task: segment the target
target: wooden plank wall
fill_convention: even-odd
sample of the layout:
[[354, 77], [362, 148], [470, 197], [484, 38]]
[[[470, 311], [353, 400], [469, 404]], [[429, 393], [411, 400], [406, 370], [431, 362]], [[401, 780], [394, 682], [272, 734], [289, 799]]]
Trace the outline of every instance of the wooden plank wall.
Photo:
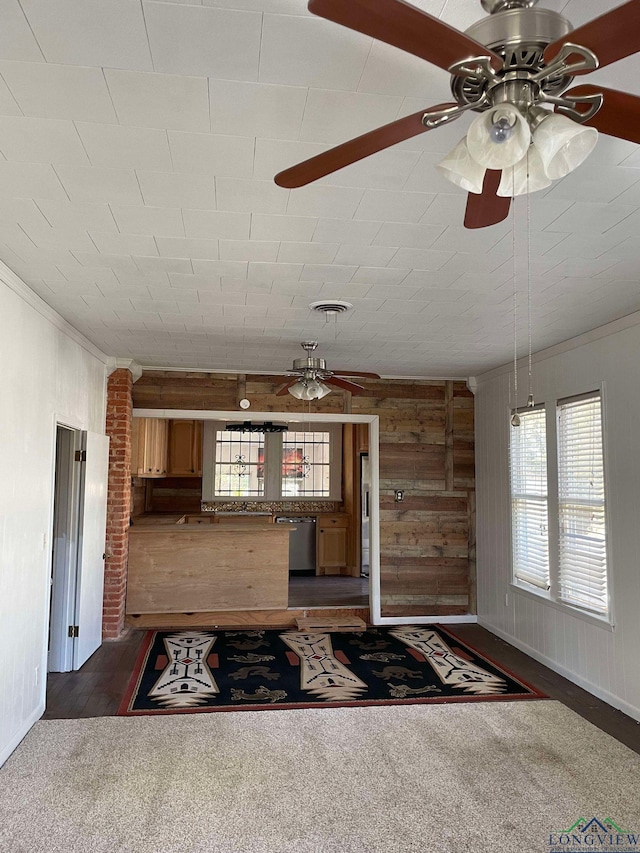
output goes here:
[[[336, 391], [312, 405], [312, 412], [374, 414], [380, 417], [381, 537], [381, 592], [383, 616], [446, 615], [475, 612], [475, 550], [474, 399], [464, 382], [441, 381], [373, 380], [365, 382], [365, 394], [356, 397]], [[280, 383], [270, 376], [211, 374], [154, 371], [146, 373], [134, 384], [134, 406], [141, 408], [170, 408], [239, 411], [238, 400], [247, 397], [254, 411], [309, 412], [309, 405], [290, 396], [276, 398], [275, 393]], [[405, 502], [395, 503], [395, 489], [404, 490]]]

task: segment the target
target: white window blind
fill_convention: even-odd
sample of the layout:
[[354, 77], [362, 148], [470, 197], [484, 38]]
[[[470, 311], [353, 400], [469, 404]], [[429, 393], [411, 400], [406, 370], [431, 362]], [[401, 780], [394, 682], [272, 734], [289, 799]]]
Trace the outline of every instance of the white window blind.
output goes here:
[[512, 539], [514, 579], [548, 591], [550, 585], [548, 535], [547, 455], [546, 450], [546, 420], [544, 407], [520, 412], [520, 426], [510, 428], [511, 448]]
[[560, 540], [559, 595], [560, 599], [577, 607], [603, 615], [608, 613], [608, 604], [603, 451], [601, 401], [599, 393], [560, 403], [558, 407], [558, 475]]

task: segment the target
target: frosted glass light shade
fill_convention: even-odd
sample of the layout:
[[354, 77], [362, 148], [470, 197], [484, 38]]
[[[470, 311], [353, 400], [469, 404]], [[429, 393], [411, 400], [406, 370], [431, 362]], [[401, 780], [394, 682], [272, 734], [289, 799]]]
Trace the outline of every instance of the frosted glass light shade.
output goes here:
[[317, 380], [311, 380], [309, 381], [300, 379], [288, 389], [289, 394], [298, 399], [307, 401], [317, 399], [321, 399], [325, 396], [331, 393], [331, 389], [325, 384]]
[[[486, 111], [476, 118], [471, 125], [466, 137], [468, 150], [472, 158], [486, 169], [499, 170], [512, 166], [519, 162], [526, 153], [531, 141], [531, 132], [527, 121], [517, 108], [508, 103]], [[506, 141], [499, 143], [492, 140], [491, 135], [492, 128], [501, 118], [508, 118], [512, 131]]]
[[436, 166], [437, 170], [448, 180], [454, 184], [469, 192], [480, 194], [482, 190], [485, 172], [485, 168], [480, 165], [470, 156], [467, 146], [466, 138], [463, 138], [451, 152], [441, 161]]
[[551, 114], [539, 124], [534, 132], [533, 137], [534, 145], [539, 154], [546, 173], [550, 179], [554, 180], [564, 177], [579, 166], [591, 153], [597, 142], [598, 132], [595, 128], [585, 127], [562, 115]]
[[497, 192], [497, 196], [512, 197], [532, 193], [550, 186], [552, 182], [546, 173], [540, 156], [535, 146], [531, 145], [523, 158], [513, 166], [503, 170], [501, 180]]

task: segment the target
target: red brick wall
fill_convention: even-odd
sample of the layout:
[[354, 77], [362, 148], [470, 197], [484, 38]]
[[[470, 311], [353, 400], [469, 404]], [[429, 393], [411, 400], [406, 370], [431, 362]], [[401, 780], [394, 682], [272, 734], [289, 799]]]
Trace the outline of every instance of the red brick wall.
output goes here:
[[128, 533], [131, 505], [131, 451], [132, 429], [132, 374], [128, 369], [119, 368], [109, 376], [107, 388], [106, 431], [110, 438], [108, 488], [105, 578], [103, 614], [103, 639], [116, 639], [123, 631], [124, 623], [128, 551]]

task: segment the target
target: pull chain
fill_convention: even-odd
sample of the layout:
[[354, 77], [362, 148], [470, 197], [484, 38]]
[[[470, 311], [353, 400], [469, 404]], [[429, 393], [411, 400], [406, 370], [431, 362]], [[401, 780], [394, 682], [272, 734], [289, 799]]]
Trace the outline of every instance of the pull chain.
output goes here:
[[[517, 345], [518, 341], [517, 333], [518, 311], [517, 288], [517, 263], [516, 240], [515, 205], [515, 198], [512, 194], [511, 206], [512, 216], [512, 245], [513, 267], [513, 390], [514, 394], [513, 411], [510, 422], [513, 428], [520, 426], [520, 417], [518, 413], [518, 367], [517, 363], [518, 349]], [[512, 168], [512, 187], [515, 187], [515, 167]]]
[[528, 323], [528, 392], [527, 407], [532, 409], [535, 405], [533, 393], [532, 364], [532, 295], [531, 272], [531, 209], [529, 187], [530, 172], [529, 171], [529, 151], [527, 151], [527, 301]]

